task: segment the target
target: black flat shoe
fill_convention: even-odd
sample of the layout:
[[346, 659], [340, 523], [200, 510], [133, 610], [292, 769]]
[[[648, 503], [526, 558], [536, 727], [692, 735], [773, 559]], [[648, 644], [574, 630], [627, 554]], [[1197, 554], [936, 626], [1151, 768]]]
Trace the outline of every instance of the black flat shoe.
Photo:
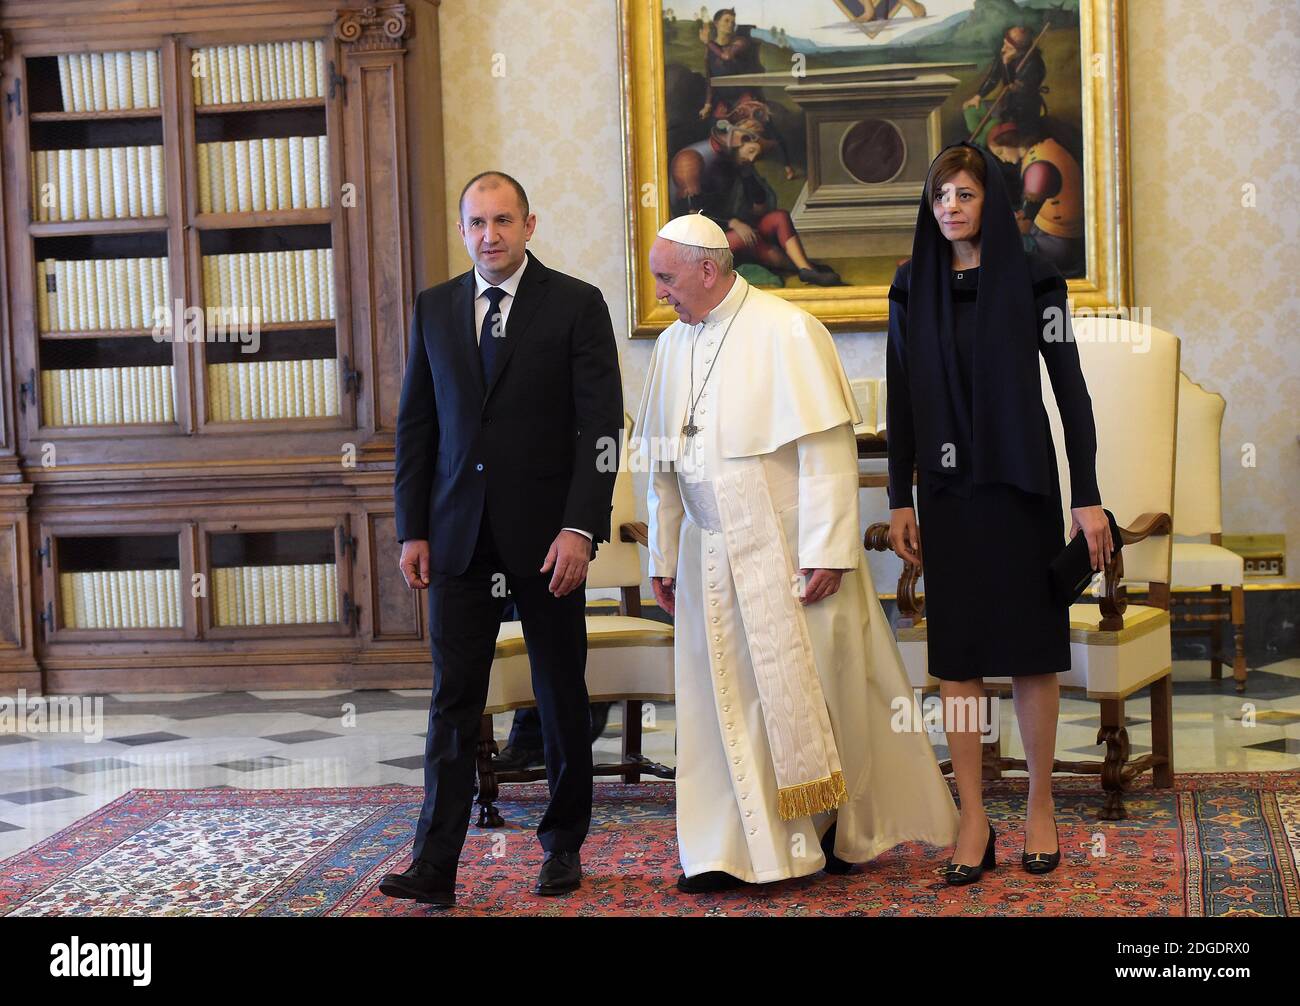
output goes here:
[[823, 870], [828, 874], [837, 875], [844, 875], [850, 873], [855, 864], [844, 860], [834, 854], [834, 846], [836, 831], [836, 823], [832, 824], [821, 840], [821, 846], [826, 862]]
[[557, 852], [547, 853], [542, 866], [533, 892], [540, 896], [553, 896], [568, 893], [577, 889], [580, 885], [582, 874], [579, 852]]
[[1022, 852], [1022, 866], [1025, 871], [1032, 874], [1044, 874], [1052, 872], [1059, 864], [1061, 856], [1059, 844], [1059, 832], [1054, 819], [1054, 829], [1057, 833], [1057, 850], [1052, 853], [1032, 853]]
[[711, 871], [688, 877], [682, 873], [677, 880], [677, 889], [683, 893], [695, 895], [700, 894], [714, 893], [736, 889], [749, 885], [740, 879], [721, 871]]
[[384, 876], [379, 883], [379, 890], [390, 898], [412, 900], [438, 908], [451, 908], [455, 905], [454, 878], [431, 864], [417, 860], [404, 873], [391, 873]]
[[993, 827], [990, 822], [988, 843], [981, 863], [975, 866], [950, 862], [944, 873], [945, 881], [951, 885], [963, 885], [972, 883], [980, 879], [984, 870], [996, 868], [995, 851], [996, 835]]

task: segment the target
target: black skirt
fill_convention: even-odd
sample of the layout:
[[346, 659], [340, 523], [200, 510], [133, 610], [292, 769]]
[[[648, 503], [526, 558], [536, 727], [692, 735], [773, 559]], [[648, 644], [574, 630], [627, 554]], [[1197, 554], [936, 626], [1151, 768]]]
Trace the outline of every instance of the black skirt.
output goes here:
[[945, 487], [921, 471], [918, 482], [918, 516], [922, 554], [929, 671], [936, 678], [956, 681], [987, 677], [1060, 673], [1070, 669], [1068, 609], [1055, 601], [1050, 593], [1049, 564], [1065, 545], [1063, 515], [1056, 466], [1053, 457], [1050, 495], [1040, 496], [1006, 484], [975, 485], [969, 499]]

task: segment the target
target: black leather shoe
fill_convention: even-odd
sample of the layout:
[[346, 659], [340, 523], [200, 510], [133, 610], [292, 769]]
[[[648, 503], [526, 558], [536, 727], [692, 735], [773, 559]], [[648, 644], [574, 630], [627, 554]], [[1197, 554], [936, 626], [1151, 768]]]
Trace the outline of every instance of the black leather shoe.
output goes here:
[[748, 886], [747, 883], [732, 875], [721, 871], [711, 871], [688, 877], [683, 874], [679, 876], [676, 884], [678, 891], [691, 895], [722, 892]]
[[534, 893], [541, 896], [552, 896], [567, 893], [577, 889], [580, 885], [582, 874], [579, 852], [547, 852], [534, 889]]
[[995, 852], [996, 834], [990, 822], [988, 843], [981, 863], [975, 866], [950, 862], [944, 873], [945, 879], [949, 885], [963, 885], [975, 882], [981, 877], [984, 870], [996, 868]]
[[512, 746], [508, 746], [492, 759], [492, 765], [495, 771], [516, 771], [544, 766], [544, 751]]
[[[1053, 871], [1059, 864], [1061, 857], [1059, 843], [1059, 829], [1057, 835], [1057, 850], [1052, 853], [1032, 853], [1022, 852], [1022, 866], [1025, 871], [1032, 874], [1045, 874]], [[1056, 823], [1054, 819], [1054, 830], [1056, 830]]]
[[844, 875], [852, 871], [854, 864], [844, 860], [835, 855], [833, 851], [836, 833], [836, 822], [832, 824], [821, 840], [821, 846], [826, 862], [824, 869], [826, 873], [834, 875]]
[[439, 908], [449, 908], [455, 905], [454, 878], [427, 862], [416, 860], [404, 873], [391, 873], [384, 876], [379, 885], [380, 891], [388, 897], [412, 900]]

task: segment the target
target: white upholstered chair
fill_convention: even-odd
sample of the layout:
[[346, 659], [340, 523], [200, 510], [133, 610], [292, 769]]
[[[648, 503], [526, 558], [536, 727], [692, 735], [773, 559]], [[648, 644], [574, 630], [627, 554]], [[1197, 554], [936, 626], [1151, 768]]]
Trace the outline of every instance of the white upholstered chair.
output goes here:
[[[634, 495], [624, 442], [613, 495], [610, 542], [601, 543], [589, 568], [586, 586], [589, 591], [618, 588], [620, 597], [616, 614], [587, 614], [588, 646], [586, 680], [591, 702], [624, 701], [621, 760], [615, 764], [596, 764], [594, 774], [621, 776], [625, 782], [636, 783], [642, 774], [673, 779], [673, 770], [646, 758], [641, 751], [643, 701], [674, 701], [673, 626], [640, 616], [641, 565], [637, 548], [646, 544], [646, 525], [636, 520]], [[499, 632], [480, 736], [478, 766], [478, 827], [497, 827], [503, 823], [495, 806], [500, 781], [530, 781], [546, 778], [542, 768], [497, 772], [491, 762], [498, 749], [493, 736], [492, 714], [535, 705], [531, 673], [520, 621], [505, 621]]]
[[[1131, 779], [1150, 768], [1156, 787], [1172, 786], [1171, 633], [1169, 598], [1178, 396], [1179, 341], [1174, 335], [1126, 320], [1079, 318], [1072, 321], [1098, 432], [1097, 476], [1104, 506], [1115, 514], [1125, 545], [1118, 562], [1105, 573], [1106, 590], [1099, 603], [1087, 603], [1088, 594], [1070, 609], [1071, 670], [1060, 675], [1061, 689], [1098, 701], [1101, 710], [1097, 744], [1105, 744], [1104, 761], [1055, 761], [1054, 771], [1099, 775], [1106, 798], [1101, 818], [1124, 818], [1123, 793]], [[898, 588], [898, 642], [912, 685], [937, 690], [938, 682], [927, 671], [927, 630], [922, 601], [916, 597], [917, 569], [905, 564]], [[1125, 699], [1146, 687], [1150, 692], [1152, 753], [1131, 759], [1124, 710]], [[1041, 379], [1061, 477], [1064, 529], [1069, 528], [1069, 477], [1060, 419], [1044, 366]], [[1002, 757], [999, 744], [987, 744], [984, 751], [985, 778], [996, 778], [1003, 769], [1024, 769], [1025, 760]], [[888, 524], [869, 526], [864, 541], [867, 550], [888, 550]], [[1148, 583], [1146, 604], [1128, 605], [1121, 579]], [[1009, 692], [1010, 677], [984, 679], [989, 691]]]
[[[1244, 637], [1244, 557], [1222, 547], [1221, 482], [1221, 429], [1226, 403], [1222, 395], [1208, 391], [1180, 373], [1177, 445], [1177, 478], [1174, 518], [1174, 536], [1209, 536], [1210, 542], [1173, 541], [1171, 608], [1175, 635], [1210, 635], [1211, 678], [1222, 678], [1222, 662], [1232, 663], [1236, 692], [1245, 692], [1247, 677]], [[1235, 652], [1225, 660], [1222, 627], [1231, 622]]]

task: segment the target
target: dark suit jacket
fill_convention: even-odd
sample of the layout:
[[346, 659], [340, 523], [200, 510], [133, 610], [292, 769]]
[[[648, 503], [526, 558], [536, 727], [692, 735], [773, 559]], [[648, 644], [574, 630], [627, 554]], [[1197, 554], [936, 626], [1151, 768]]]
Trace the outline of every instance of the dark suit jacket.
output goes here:
[[598, 288], [549, 268], [531, 255], [508, 313], [505, 345], [497, 351], [496, 372], [484, 381], [474, 323], [474, 270], [418, 294], [413, 311], [409, 351], [396, 428], [395, 510], [398, 540], [429, 539], [432, 572], [463, 574], [473, 553], [481, 513], [486, 506], [499, 555], [511, 574], [537, 575], [552, 541], [564, 526], [589, 531], [595, 542], [608, 541], [615, 471], [609, 464], [611, 442], [617, 448], [623, 429], [623, 401], [616, 345], [608, 309]]

